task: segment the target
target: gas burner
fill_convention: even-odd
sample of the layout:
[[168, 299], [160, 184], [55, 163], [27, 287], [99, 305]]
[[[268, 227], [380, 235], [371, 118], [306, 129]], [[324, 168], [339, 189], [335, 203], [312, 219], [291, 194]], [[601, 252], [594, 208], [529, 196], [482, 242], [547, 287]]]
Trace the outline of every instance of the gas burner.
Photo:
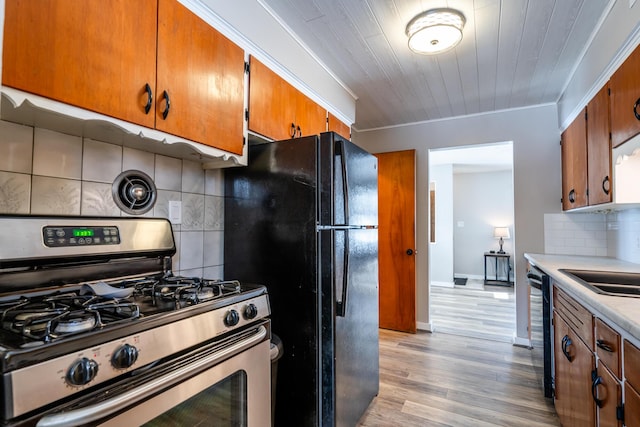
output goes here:
[[78, 295], [74, 292], [70, 292], [45, 296], [23, 297], [17, 300], [4, 302], [0, 305], [0, 315], [2, 328], [41, 342], [49, 342], [66, 335], [76, 334], [93, 330], [115, 322], [134, 319], [141, 315], [137, 304], [116, 299], [91, 295]]

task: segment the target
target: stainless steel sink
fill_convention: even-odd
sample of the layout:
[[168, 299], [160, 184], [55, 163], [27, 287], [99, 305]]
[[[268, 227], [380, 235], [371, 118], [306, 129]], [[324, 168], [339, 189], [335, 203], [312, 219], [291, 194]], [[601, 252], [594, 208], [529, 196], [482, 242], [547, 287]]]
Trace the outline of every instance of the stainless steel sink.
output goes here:
[[628, 272], [614, 272], [608, 271], [584, 270], [560, 269], [560, 271], [584, 286], [598, 293], [607, 295], [620, 296], [640, 297], [640, 273]]

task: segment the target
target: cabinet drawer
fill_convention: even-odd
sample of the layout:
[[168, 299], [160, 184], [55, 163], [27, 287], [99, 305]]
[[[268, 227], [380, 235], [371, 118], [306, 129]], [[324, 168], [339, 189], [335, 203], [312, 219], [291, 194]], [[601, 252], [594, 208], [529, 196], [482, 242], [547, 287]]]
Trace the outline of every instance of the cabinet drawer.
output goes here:
[[568, 324], [592, 351], [594, 350], [593, 335], [593, 315], [584, 307], [571, 297], [554, 286], [554, 297], [553, 302], [554, 308], [564, 319]]
[[601, 362], [604, 363], [617, 378], [621, 378], [621, 366], [620, 362], [621, 358], [620, 345], [621, 339], [620, 335], [600, 319], [596, 318], [595, 321], [595, 350]]
[[625, 404], [624, 409], [625, 427], [640, 427], [640, 396], [634, 388], [630, 386], [628, 382], [625, 382], [624, 388], [625, 390]]

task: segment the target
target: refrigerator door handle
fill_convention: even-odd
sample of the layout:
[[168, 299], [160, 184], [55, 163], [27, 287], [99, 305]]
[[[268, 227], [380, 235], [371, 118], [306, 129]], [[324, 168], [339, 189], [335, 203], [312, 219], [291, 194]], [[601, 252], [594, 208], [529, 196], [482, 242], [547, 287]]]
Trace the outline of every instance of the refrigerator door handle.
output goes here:
[[334, 153], [335, 157], [339, 157], [340, 163], [340, 170], [342, 181], [342, 190], [344, 213], [344, 224], [350, 224], [349, 213], [349, 192], [347, 166], [346, 151], [344, 148], [344, 141], [340, 140], [336, 140], [334, 147]]
[[336, 316], [341, 317], [345, 317], [346, 315], [347, 300], [349, 277], [349, 229], [339, 229], [334, 232], [344, 232], [344, 246], [342, 280], [341, 292], [336, 292]]

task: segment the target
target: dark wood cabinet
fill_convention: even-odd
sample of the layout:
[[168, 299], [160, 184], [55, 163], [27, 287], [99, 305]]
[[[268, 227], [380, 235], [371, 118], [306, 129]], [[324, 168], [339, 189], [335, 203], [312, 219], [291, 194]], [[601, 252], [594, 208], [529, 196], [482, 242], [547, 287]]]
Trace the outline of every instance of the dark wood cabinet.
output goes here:
[[318, 134], [327, 130], [327, 111], [316, 103], [307, 97], [254, 57], [250, 57], [249, 109], [249, 130], [266, 137], [276, 140]]
[[595, 367], [594, 357], [591, 351], [578, 335], [556, 311], [553, 315], [554, 327], [555, 393], [554, 399], [556, 410], [561, 422], [564, 427], [582, 427], [595, 425], [595, 404], [592, 397], [592, 383], [591, 374]]
[[594, 205], [611, 202], [612, 200], [611, 163], [611, 151], [609, 109], [609, 89], [606, 84], [587, 105], [586, 131], [587, 151], [588, 205]]
[[44, 0], [40, 1], [6, 0], [2, 80], [4, 85], [147, 127], [159, 130], [236, 154], [243, 151], [244, 51], [175, 0], [140, 0], [133, 2], [125, 0]]
[[609, 82], [611, 93], [610, 97], [611, 105], [611, 120], [612, 146], [615, 147], [626, 141], [640, 132], [640, 81], [638, 78], [638, 73], [640, 69], [640, 47], [639, 45], [615, 72], [612, 76]]
[[586, 121], [586, 110], [583, 110], [562, 134], [561, 145], [562, 167], [562, 204], [563, 210], [568, 210], [577, 208], [587, 206], [588, 202], [587, 195], [587, 168]]

